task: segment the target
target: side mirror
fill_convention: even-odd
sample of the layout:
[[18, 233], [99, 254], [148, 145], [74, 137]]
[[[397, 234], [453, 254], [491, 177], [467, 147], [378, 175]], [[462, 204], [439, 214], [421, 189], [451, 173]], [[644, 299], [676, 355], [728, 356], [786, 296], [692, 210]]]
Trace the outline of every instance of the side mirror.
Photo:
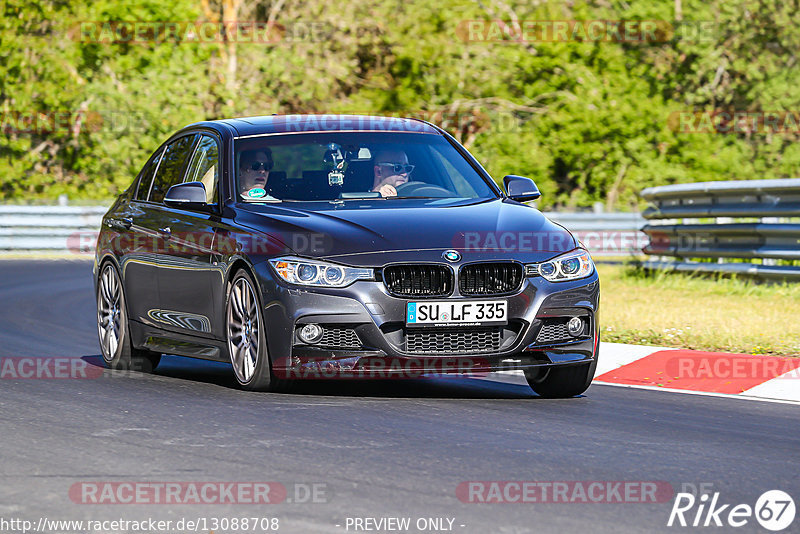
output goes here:
[[506, 175], [503, 179], [504, 184], [508, 197], [513, 200], [520, 202], [535, 200], [541, 197], [540, 192], [534, 182], [530, 179], [525, 177], [513, 175]]
[[167, 206], [186, 209], [203, 209], [207, 207], [206, 196], [206, 190], [204, 184], [200, 182], [188, 182], [171, 186], [164, 199], [164, 202]]

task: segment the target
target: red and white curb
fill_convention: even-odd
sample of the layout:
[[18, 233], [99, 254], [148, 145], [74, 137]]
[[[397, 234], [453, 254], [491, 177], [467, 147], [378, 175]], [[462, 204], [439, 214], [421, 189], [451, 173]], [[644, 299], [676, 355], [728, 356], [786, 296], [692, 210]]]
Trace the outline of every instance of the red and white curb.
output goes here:
[[[780, 402], [800, 403], [800, 358], [709, 352], [661, 347], [631, 345], [601, 342], [600, 355], [593, 383], [626, 387]], [[499, 381], [525, 382], [521, 372], [493, 373]]]

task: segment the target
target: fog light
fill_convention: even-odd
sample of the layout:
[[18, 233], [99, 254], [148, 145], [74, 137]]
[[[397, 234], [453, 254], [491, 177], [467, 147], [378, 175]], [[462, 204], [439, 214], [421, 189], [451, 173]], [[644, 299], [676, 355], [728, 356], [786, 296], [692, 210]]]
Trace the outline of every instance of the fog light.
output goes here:
[[577, 317], [572, 317], [567, 324], [568, 333], [573, 337], [577, 337], [582, 334], [584, 328], [584, 324], [581, 318]]
[[299, 336], [302, 341], [309, 344], [317, 343], [321, 340], [323, 333], [323, 328], [317, 324], [312, 323], [304, 325], [300, 330]]

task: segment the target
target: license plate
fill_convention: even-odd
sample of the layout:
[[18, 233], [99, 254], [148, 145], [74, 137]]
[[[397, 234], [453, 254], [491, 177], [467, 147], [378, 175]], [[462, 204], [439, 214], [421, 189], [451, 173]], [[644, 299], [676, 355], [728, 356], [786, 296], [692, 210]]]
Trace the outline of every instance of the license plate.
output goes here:
[[448, 326], [452, 325], [465, 326], [501, 325], [507, 324], [507, 300], [496, 300], [492, 301], [439, 301], [407, 302], [406, 326]]

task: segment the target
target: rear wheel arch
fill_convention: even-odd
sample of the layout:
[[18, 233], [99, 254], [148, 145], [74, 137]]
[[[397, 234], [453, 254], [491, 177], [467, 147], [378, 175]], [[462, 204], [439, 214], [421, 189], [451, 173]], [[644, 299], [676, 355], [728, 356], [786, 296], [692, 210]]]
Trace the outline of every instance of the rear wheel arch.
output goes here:
[[[161, 354], [143, 349], [138, 349], [133, 345], [124, 286], [118, 265], [111, 258], [100, 262], [96, 278], [95, 296], [97, 305], [97, 321], [102, 355], [105, 365], [112, 369], [141, 371], [147, 373], [151, 372], [159, 365]], [[118, 315], [119, 329], [114, 333], [116, 340], [113, 350], [105, 344], [103, 330], [110, 331], [106, 326]], [[108, 297], [108, 292], [102, 291], [108, 281], [113, 281], [113, 286], [118, 286], [118, 296], [114, 298]], [[101, 305], [104, 310], [110, 310], [109, 305], [114, 300], [118, 300], [121, 305], [119, 309], [116, 308], [101, 316]], [[112, 274], [107, 278], [103, 278], [104, 273], [108, 271]]]

